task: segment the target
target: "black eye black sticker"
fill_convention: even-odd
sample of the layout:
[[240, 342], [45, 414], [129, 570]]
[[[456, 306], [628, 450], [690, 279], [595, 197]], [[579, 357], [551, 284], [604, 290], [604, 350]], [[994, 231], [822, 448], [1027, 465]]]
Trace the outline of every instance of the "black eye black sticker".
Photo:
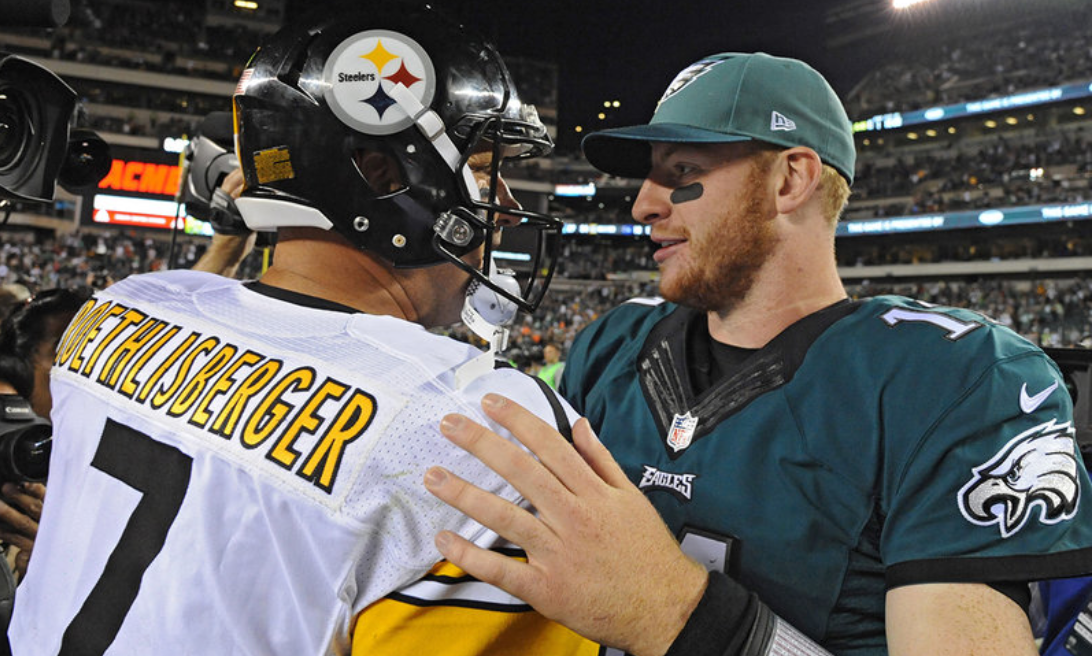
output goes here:
[[678, 204], [695, 200], [701, 197], [704, 191], [702, 184], [697, 182], [677, 188], [671, 192], [670, 199], [673, 204]]

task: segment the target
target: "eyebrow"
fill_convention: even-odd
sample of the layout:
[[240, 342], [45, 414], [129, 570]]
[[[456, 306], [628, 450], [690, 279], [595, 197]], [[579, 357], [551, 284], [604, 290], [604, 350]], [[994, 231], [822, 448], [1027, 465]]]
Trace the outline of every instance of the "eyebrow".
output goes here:
[[662, 162], [667, 159], [688, 144], [675, 143], [669, 142], [656, 142], [664, 144], [664, 147], [659, 150], [659, 154], [657, 156], [657, 149], [653, 148], [654, 143], [650, 145], [650, 160], [655, 164], [657, 159]]

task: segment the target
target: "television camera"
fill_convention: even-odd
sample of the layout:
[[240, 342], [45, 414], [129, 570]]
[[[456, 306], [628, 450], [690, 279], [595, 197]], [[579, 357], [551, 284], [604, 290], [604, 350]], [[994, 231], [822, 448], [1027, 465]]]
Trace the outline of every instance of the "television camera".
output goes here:
[[[0, 203], [15, 201], [45, 203], [53, 201], [57, 182], [70, 191], [77, 193], [98, 183], [110, 169], [109, 146], [95, 132], [76, 126], [77, 94], [73, 89], [48, 69], [26, 58], [0, 51]], [[69, 12], [68, 0], [0, 0], [0, 23], [7, 27], [58, 27], [67, 20]]]
[[216, 111], [208, 114], [199, 127], [195, 138], [190, 141], [184, 153], [182, 183], [180, 195], [189, 215], [201, 220], [209, 221], [218, 233], [236, 235], [249, 233], [232, 197], [220, 187], [226, 177], [233, 171], [239, 169], [239, 162], [234, 149], [234, 127], [231, 112]]

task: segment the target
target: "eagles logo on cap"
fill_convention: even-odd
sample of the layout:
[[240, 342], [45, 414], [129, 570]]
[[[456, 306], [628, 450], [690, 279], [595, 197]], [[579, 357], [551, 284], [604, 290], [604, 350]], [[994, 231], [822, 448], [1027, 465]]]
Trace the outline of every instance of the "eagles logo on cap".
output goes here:
[[657, 106], [680, 91], [715, 65], [724, 60], [713, 58], [707, 58], [694, 63], [681, 71], [668, 86], [664, 93], [658, 102]]
[[347, 125], [366, 134], [379, 135], [393, 134], [411, 125], [414, 121], [397, 103], [389, 92], [396, 85], [402, 84], [427, 107], [431, 104], [435, 91], [435, 74], [432, 62], [426, 51], [417, 42], [405, 35], [387, 30], [370, 30], [353, 35], [340, 44], [330, 55], [323, 72], [323, 79], [329, 89], [326, 99], [333, 113]]

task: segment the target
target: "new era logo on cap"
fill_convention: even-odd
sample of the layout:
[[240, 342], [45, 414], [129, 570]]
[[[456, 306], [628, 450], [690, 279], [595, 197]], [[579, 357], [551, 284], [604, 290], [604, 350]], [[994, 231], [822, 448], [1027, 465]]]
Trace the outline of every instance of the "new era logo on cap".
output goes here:
[[771, 131], [792, 131], [797, 129], [795, 122], [780, 113], [776, 111], [772, 111], [771, 116], [771, 122], [770, 127]]

